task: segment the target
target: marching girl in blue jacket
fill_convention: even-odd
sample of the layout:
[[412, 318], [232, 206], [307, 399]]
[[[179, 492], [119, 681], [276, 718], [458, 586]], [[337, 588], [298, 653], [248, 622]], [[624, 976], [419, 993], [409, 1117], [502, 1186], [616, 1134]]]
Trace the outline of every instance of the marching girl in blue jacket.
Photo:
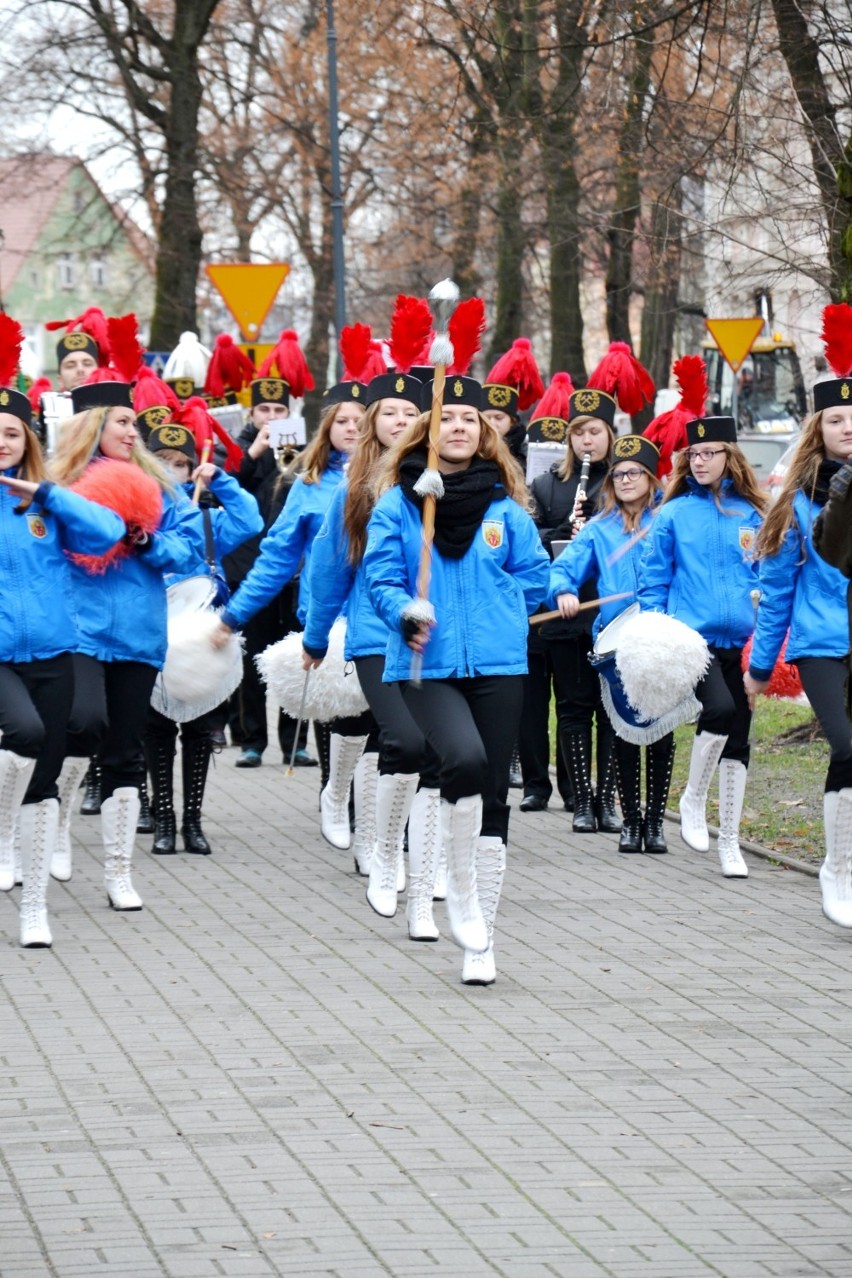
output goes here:
[[[661, 488], [656, 473], [660, 455], [655, 445], [640, 435], [625, 435], [615, 441], [612, 466], [603, 481], [601, 492], [601, 513], [585, 524], [552, 565], [550, 576], [551, 601], [567, 619], [576, 615], [580, 606], [579, 591], [586, 581], [595, 579], [600, 597], [625, 593], [629, 597], [601, 605], [595, 624], [595, 635], [635, 599], [639, 588], [639, 563], [645, 538], [650, 530]], [[664, 816], [674, 757], [674, 735], [670, 733], [646, 748], [646, 810], [643, 822], [641, 803], [641, 748], [616, 736], [615, 747], [616, 770], [623, 821], [618, 848], [624, 853], [650, 853], [665, 853]]]
[[770, 511], [756, 541], [761, 593], [750, 665], [744, 681], [750, 699], [765, 689], [789, 628], [786, 660], [797, 665], [804, 690], [830, 745], [830, 758], [824, 792], [825, 859], [819, 873], [824, 914], [843, 927], [852, 927], [852, 733], [845, 690], [850, 639], [846, 576], [814, 550], [814, 524], [828, 500], [831, 480], [852, 457], [852, 376], [817, 383], [814, 388], [815, 411], [806, 424], [777, 499]]
[[165, 573], [187, 573], [204, 554], [195, 524], [195, 512], [140, 443], [129, 383], [103, 382], [83, 385], [71, 391], [75, 414], [63, 424], [51, 471], [57, 482], [70, 486], [106, 459], [132, 464], [160, 485], [163, 512], [153, 533], [130, 528], [133, 552], [99, 572], [91, 572], [84, 566], [72, 564], [69, 596], [79, 637], [75, 659], [75, 700], [61, 789], [68, 798], [68, 809], [91, 756], [97, 754], [102, 774], [101, 826], [105, 853], [105, 886], [110, 906], [117, 910], [140, 910], [143, 905], [130, 880], [133, 845], [139, 814], [139, 763], [152, 688], [167, 651]]
[[[467, 983], [491, 983], [495, 978], [492, 935], [504, 872], [509, 809], [506, 802], [510, 761], [522, 705], [522, 676], [527, 672], [527, 618], [547, 596], [549, 560], [525, 504], [527, 495], [520, 472], [494, 430], [480, 414], [481, 388], [473, 379], [452, 375], [447, 380], [438, 447], [438, 466], [445, 490], [436, 505], [430, 596], [435, 624], [420, 621], [422, 603], [415, 603], [422, 542], [421, 525], [422, 500], [415, 487], [426, 468], [429, 415], [425, 412], [389, 456], [383, 486], [391, 485], [377, 503], [369, 524], [364, 564], [372, 601], [389, 631], [384, 679], [402, 683], [403, 696], [414, 718], [441, 761], [440, 783], [443, 841], [448, 861], [447, 908], [454, 940], [466, 951], [462, 979]], [[422, 654], [421, 681], [410, 684], [412, 653]], [[432, 385], [425, 386], [423, 404], [431, 403]]]
[[713, 659], [695, 694], [702, 706], [692, 750], [688, 783], [680, 802], [682, 838], [695, 850], [707, 851], [706, 801], [712, 776], [719, 761], [719, 860], [725, 877], [747, 877], [748, 870], [739, 847], [739, 829], [748, 767], [751, 712], [742, 683], [741, 652], [755, 626], [752, 593], [758, 588], [754, 543], [766, 503], [753, 471], [738, 446], [735, 419], [723, 416], [698, 418], [686, 424], [688, 447], [678, 455], [662, 506], [656, 516], [641, 559], [639, 601], [643, 609], [667, 612], [700, 633], [708, 644]]
[[[263, 521], [256, 499], [233, 478], [209, 461], [198, 467], [195, 438], [187, 426], [172, 421], [152, 429], [146, 442], [148, 450], [165, 466], [190, 504], [198, 481], [221, 503], [219, 507], [192, 504], [199, 540], [205, 548], [205, 558], [193, 564], [192, 574], [207, 574], [219, 567], [222, 558], [262, 531]], [[201, 827], [201, 809], [212, 750], [211, 730], [218, 720], [218, 708], [180, 725], [183, 796], [182, 836], [186, 852], [207, 855], [212, 851]], [[173, 771], [179, 725], [150, 706], [145, 736], [146, 763], [151, 774], [155, 828], [152, 851], [159, 856], [176, 852], [176, 822], [173, 799]], [[167, 575], [167, 588], [181, 579], [180, 575]]]
[[304, 639], [307, 666], [319, 664], [327, 651], [330, 628], [340, 613], [346, 615], [345, 659], [353, 662], [370, 711], [370, 727], [377, 730], [377, 750], [370, 750], [370, 740], [355, 769], [355, 862], [360, 874], [370, 874], [366, 900], [380, 916], [394, 917], [397, 907], [399, 850], [406, 824], [409, 820], [409, 874], [406, 909], [410, 939], [432, 941], [439, 938], [432, 914], [433, 889], [440, 850], [439, 794], [436, 780], [417, 789], [426, 749], [425, 739], [407, 707], [398, 684], [383, 682], [388, 630], [369, 597], [363, 560], [369, 518], [374, 507], [376, 475], [384, 453], [420, 415], [421, 381], [411, 375], [397, 372], [380, 375], [369, 383], [365, 399], [367, 409], [346, 481], [335, 494], [312, 554], [310, 595]]
[[14, 884], [14, 836], [17, 817], [20, 837], [23, 882], [20, 915], [20, 942], [25, 947], [51, 946], [52, 940], [47, 915], [46, 890], [59, 819], [58, 781], [73, 696], [72, 652], [77, 641], [74, 620], [67, 601], [70, 564], [64, 551], [100, 555], [111, 549], [127, 532], [119, 515], [48, 482], [38, 440], [32, 430], [29, 399], [15, 390], [0, 386], [0, 575], [4, 584], [0, 602], [0, 889], [9, 890]]

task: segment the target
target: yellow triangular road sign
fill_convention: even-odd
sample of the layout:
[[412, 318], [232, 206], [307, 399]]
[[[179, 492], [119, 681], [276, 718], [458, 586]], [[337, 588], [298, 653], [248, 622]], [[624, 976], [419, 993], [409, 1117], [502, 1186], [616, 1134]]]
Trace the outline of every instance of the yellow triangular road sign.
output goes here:
[[219, 292], [245, 339], [250, 341], [257, 338], [263, 323], [290, 269], [289, 263], [270, 263], [266, 264], [227, 264], [207, 265], [206, 271], [213, 284]]
[[764, 326], [764, 320], [759, 317], [724, 319], [707, 319], [705, 323], [708, 330], [715, 341], [722, 355], [735, 373], [738, 371]]

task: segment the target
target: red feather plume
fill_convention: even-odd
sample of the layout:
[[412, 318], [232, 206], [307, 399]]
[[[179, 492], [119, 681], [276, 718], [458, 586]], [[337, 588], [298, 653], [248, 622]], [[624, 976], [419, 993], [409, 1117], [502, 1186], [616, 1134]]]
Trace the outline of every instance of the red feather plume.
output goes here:
[[[764, 695], [777, 699], [793, 699], [802, 695], [803, 689], [797, 667], [785, 660], [789, 631], [777, 660]], [[750, 637], [743, 651], [741, 661], [743, 671], [747, 671], [749, 667], [753, 641]]]
[[621, 410], [630, 415], [637, 413], [654, 398], [655, 390], [654, 382], [647, 371], [635, 357], [626, 342], [612, 342], [606, 354], [589, 377], [587, 387], [606, 392], [615, 398]]
[[130, 313], [121, 317], [110, 317], [107, 322], [108, 345], [111, 362], [123, 381], [131, 384], [137, 376], [143, 360], [143, 349], [138, 339], [138, 320], [134, 313]]
[[0, 312], [0, 386], [10, 386], [18, 370], [21, 351], [24, 340], [24, 333], [21, 325], [4, 312]]
[[827, 362], [838, 377], [845, 377], [852, 374], [852, 306], [846, 303], [826, 305], [823, 312], [822, 337]]
[[657, 445], [660, 455], [657, 471], [659, 479], [671, 472], [673, 455], [687, 446], [686, 424], [704, 413], [708, 391], [705, 362], [700, 356], [685, 356], [675, 362], [673, 370], [681, 392], [680, 400], [673, 408], [657, 416], [643, 432], [644, 436]]
[[451, 374], [465, 375], [470, 367], [472, 360], [481, 347], [481, 340], [486, 328], [485, 306], [481, 298], [473, 297], [459, 303], [448, 323], [448, 333], [453, 346], [454, 361], [447, 371]]
[[45, 324], [46, 331], [54, 331], [64, 328], [69, 331], [82, 331], [91, 337], [98, 347], [100, 365], [105, 366], [108, 360], [109, 346], [107, 319], [103, 311], [97, 307], [89, 307], [79, 316], [75, 318], [61, 321], [51, 321]]
[[298, 334], [293, 330], [283, 330], [274, 348], [262, 363], [258, 372], [259, 377], [269, 376], [273, 368], [277, 369], [277, 375], [288, 383], [291, 397], [302, 398], [306, 391], [315, 389], [315, 383], [298, 341]]
[[557, 372], [553, 376], [551, 381], [531, 415], [530, 421], [539, 420], [546, 417], [557, 417], [567, 422], [570, 408], [570, 397], [574, 390], [573, 384], [569, 374], [565, 372]]
[[518, 392], [518, 408], [523, 412], [537, 401], [544, 393], [544, 385], [528, 339], [521, 337], [514, 341], [509, 351], [499, 357], [485, 379], [486, 383], [495, 383], [514, 387]]
[[193, 434], [200, 460], [206, 447], [209, 443], [209, 454], [212, 458], [214, 436], [222, 443], [226, 453], [225, 471], [238, 471], [243, 458], [242, 450], [228, 434], [224, 428], [210, 412], [204, 400], [196, 395], [186, 400], [172, 415], [172, 420], [184, 426]]
[[251, 381], [255, 374], [254, 365], [249, 357], [233, 340], [229, 334], [219, 334], [217, 338], [208, 368], [204, 386], [205, 393], [217, 398], [222, 397], [227, 390], [239, 392]]
[[[26, 393], [34, 413], [39, 411], [41, 396], [46, 393], [51, 392], [53, 388], [50, 379], [42, 376], [35, 381]], [[0, 382], [2, 382], [2, 377], [0, 377]]]
[[[83, 474], [71, 487], [74, 492], [100, 505], [113, 510], [129, 525], [137, 527], [150, 534], [155, 532], [162, 516], [162, 492], [158, 483], [133, 462], [104, 459], [89, 465]], [[91, 574], [101, 574], [132, 552], [130, 547], [121, 539], [106, 554], [99, 556], [86, 555], [74, 552], [69, 557]]]
[[394, 310], [391, 320], [389, 345], [392, 362], [399, 372], [407, 373], [413, 365], [423, 362], [421, 356], [430, 343], [432, 330], [432, 316], [427, 302], [419, 298], [401, 294], [397, 296]]
[[168, 384], [155, 374], [153, 370], [143, 363], [139, 370], [133, 389], [133, 402], [134, 410], [137, 415], [153, 407], [167, 407], [173, 412], [179, 410], [181, 402]]
[[374, 377], [384, 374], [387, 370], [380, 344], [373, 340], [370, 326], [362, 324], [356, 324], [342, 328], [340, 339], [340, 349], [343, 362], [342, 381], [358, 381], [367, 383]]

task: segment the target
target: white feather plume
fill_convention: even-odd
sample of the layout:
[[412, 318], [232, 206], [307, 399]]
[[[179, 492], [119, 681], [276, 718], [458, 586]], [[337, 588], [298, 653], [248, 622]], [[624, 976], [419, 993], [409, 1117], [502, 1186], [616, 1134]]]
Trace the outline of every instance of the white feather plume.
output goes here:
[[437, 621], [433, 605], [429, 600], [417, 597], [404, 607], [402, 615], [404, 619], [411, 620], [421, 623], [431, 624]]
[[242, 636], [233, 634], [221, 648], [214, 648], [210, 639], [219, 626], [219, 613], [213, 610], [182, 612], [168, 620], [168, 646], [163, 670], [157, 678], [151, 700], [152, 707], [176, 722], [187, 722], [223, 703], [239, 686], [242, 676]]
[[[344, 661], [345, 621], [339, 618], [331, 629], [327, 654], [321, 665], [311, 672], [303, 715], [307, 719], [329, 722], [337, 718], [358, 715], [368, 707], [353, 665]], [[305, 672], [302, 666], [303, 652], [303, 632], [292, 632], [283, 639], [267, 648], [255, 658], [258, 670], [278, 704], [293, 718], [299, 718], [305, 686]]]
[[433, 338], [429, 352], [429, 361], [433, 366], [440, 365], [449, 366], [454, 362], [455, 354], [452, 341], [448, 335], [443, 333], [439, 333]]
[[426, 468], [414, 485], [414, 491], [424, 498], [431, 495], [440, 500], [444, 495], [444, 487], [440, 470]]

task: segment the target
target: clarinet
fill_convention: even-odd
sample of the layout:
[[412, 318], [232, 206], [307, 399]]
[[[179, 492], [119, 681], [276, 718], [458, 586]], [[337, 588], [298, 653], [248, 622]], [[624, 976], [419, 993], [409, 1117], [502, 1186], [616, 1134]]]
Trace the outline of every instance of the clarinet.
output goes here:
[[587, 498], [587, 486], [589, 477], [591, 462], [591, 454], [587, 451], [583, 456], [580, 477], [576, 493], [570, 521], [573, 525], [582, 513], [582, 507]]

